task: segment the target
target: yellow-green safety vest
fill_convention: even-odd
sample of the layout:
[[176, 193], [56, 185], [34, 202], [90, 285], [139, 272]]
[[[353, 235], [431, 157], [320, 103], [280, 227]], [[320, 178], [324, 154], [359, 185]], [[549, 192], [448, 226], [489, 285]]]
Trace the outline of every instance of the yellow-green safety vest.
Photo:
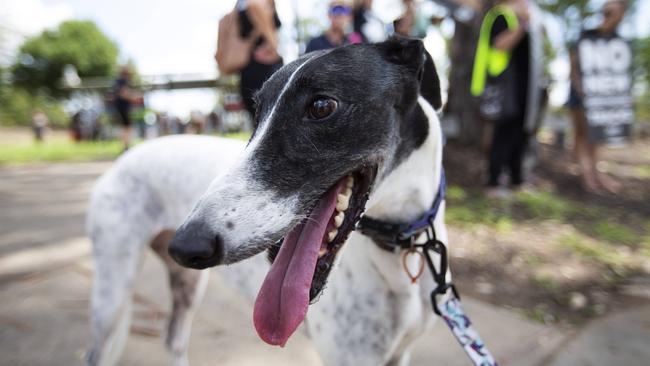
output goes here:
[[493, 24], [498, 16], [503, 15], [506, 21], [508, 29], [511, 30], [518, 28], [519, 24], [518, 18], [513, 10], [506, 6], [499, 5], [494, 7], [487, 12], [481, 25], [474, 63], [471, 84], [471, 93], [475, 96], [480, 96], [484, 92], [487, 75], [494, 76], [500, 75], [508, 66], [511, 56], [510, 52], [497, 49], [491, 46], [490, 41], [490, 37]]

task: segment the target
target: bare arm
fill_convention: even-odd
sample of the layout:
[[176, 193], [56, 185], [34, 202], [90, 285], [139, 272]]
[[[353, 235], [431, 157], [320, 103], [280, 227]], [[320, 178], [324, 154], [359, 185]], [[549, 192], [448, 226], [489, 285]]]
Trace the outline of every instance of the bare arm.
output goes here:
[[510, 52], [521, 40], [525, 34], [526, 31], [524, 26], [520, 24], [518, 28], [514, 30], [507, 30], [500, 33], [495, 39], [494, 44], [494, 48], [504, 51]]
[[265, 40], [274, 50], [277, 49], [278, 44], [277, 35], [273, 22], [273, 14], [270, 8], [264, 0], [252, 0], [248, 2], [248, 6], [246, 11], [255, 29], [263, 36]]
[[571, 84], [577, 93], [581, 95], [583, 94], [582, 84], [581, 81], [577, 53], [575, 49], [571, 49], [569, 54], [570, 58], [570, 78]]
[[528, 22], [530, 18], [530, 14], [527, 6], [525, 2], [517, 2], [508, 6], [516, 13], [519, 20], [519, 25], [516, 29], [503, 31], [495, 38], [493, 46], [498, 49], [503, 51], [510, 52], [522, 39], [526, 32]]

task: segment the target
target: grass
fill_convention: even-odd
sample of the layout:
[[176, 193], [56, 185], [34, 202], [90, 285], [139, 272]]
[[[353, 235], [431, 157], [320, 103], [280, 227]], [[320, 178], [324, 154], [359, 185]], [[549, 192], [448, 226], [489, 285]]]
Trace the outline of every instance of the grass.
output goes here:
[[634, 231], [617, 223], [603, 220], [597, 223], [594, 227], [594, 233], [600, 238], [609, 242], [622, 244], [633, 247], [640, 246], [643, 239]]
[[119, 155], [122, 150], [122, 144], [118, 141], [84, 142], [74, 143], [67, 138], [61, 137], [54, 137], [42, 143], [37, 143], [30, 141], [6, 142], [0, 145], [0, 165], [8, 165], [39, 162], [78, 161], [104, 160], [113, 159]]
[[555, 195], [549, 192], [536, 192], [532, 193], [526, 192], [520, 192], [515, 197], [515, 203], [523, 207], [523, 208], [530, 216], [543, 219], [549, 219], [562, 220], [566, 218], [576, 211], [575, 205], [571, 202]]
[[250, 139], [251, 135], [251, 133], [249, 132], [235, 132], [233, 133], [227, 133], [223, 135], [220, 135], [220, 136], [228, 138], [239, 139], [237, 140], [247, 141]]
[[[71, 162], [101, 160], [110, 160], [116, 158], [122, 151], [122, 143], [116, 140], [106, 141], [92, 141], [74, 142], [64, 135], [51, 136], [42, 143], [37, 143], [30, 139], [18, 139], [15, 141], [3, 141], [0, 145], [0, 165], [11, 165], [42, 162], [61, 162], [66, 161]], [[236, 139], [246, 141], [250, 138], [250, 133], [246, 132], [230, 133], [223, 135], [223, 137]]]
[[469, 193], [457, 186], [449, 186], [447, 197], [450, 202], [447, 207], [447, 219], [450, 223], [460, 225], [467, 225], [482, 224], [495, 227], [500, 230], [509, 229], [512, 225], [513, 219], [530, 219], [541, 220], [552, 219], [562, 221], [579, 211], [575, 203], [548, 192], [522, 193], [517, 194], [508, 200], [489, 200], [479, 193]]
[[558, 240], [559, 245], [569, 250], [576, 255], [585, 259], [598, 262], [608, 267], [618, 275], [623, 276], [630, 270], [636, 270], [636, 263], [628, 256], [623, 255], [619, 249], [615, 246], [605, 243], [588, 239], [582, 235], [575, 233], [561, 235]]
[[464, 227], [470, 227], [478, 225], [485, 225], [501, 233], [506, 233], [512, 230], [518, 222], [525, 221], [533, 223], [550, 220], [571, 225], [595, 240], [637, 248], [644, 247], [650, 241], [650, 237], [640, 232], [650, 232], [650, 222], [646, 223], [644, 230], [639, 229], [634, 223], [621, 217], [621, 212], [615, 212], [596, 206], [564, 198], [551, 192], [521, 192], [506, 200], [491, 200], [477, 192], [469, 192], [457, 186], [449, 186], [447, 196], [448, 202], [446, 217], [449, 224]]

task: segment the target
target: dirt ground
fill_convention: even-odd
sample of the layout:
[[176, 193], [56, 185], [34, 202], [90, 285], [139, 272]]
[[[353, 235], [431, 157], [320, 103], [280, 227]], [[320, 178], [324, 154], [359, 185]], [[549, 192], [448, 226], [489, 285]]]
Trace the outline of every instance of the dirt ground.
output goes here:
[[[0, 366], [65, 366], [82, 364], [89, 335], [88, 306], [93, 267], [90, 255], [90, 243], [84, 235], [84, 217], [89, 191], [96, 178], [110, 166], [111, 162], [94, 162], [0, 167]], [[190, 346], [191, 365], [275, 365], [322, 365], [314, 348], [302, 334], [296, 334], [285, 348], [271, 347], [259, 340], [252, 325], [252, 306], [222, 280], [215, 269], [212, 274], [206, 296], [195, 318]], [[532, 322], [519, 314], [464, 296], [463, 306], [502, 365], [532, 366], [545, 364], [565, 341], [575, 336], [573, 331]], [[169, 364], [169, 357], [163, 346], [164, 331], [170, 305], [170, 297], [163, 265], [151, 251], [144, 258], [141, 272], [135, 285], [133, 323], [125, 352], [119, 365], [148, 366]], [[427, 365], [434, 360], [441, 365], [464, 366], [468, 361], [442, 321], [437, 326], [418, 340], [413, 355], [412, 366]], [[558, 366], [568, 365], [559, 359]]]
[[611, 311], [648, 302], [650, 298], [650, 198], [650, 141], [644, 140], [623, 148], [606, 150], [601, 168], [624, 184], [620, 195], [595, 195], [584, 192], [580, 185], [577, 166], [573, 161], [571, 151], [558, 149], [548, 145], [540, 144], [538, 164], [534, 169], [533, 192], [516, 194], [503, 200], [489, 200], [482, 195], [483, 165], [466, 163], [483, 160], [481, 152], [449, 144], [445, 151], [445, 166], [450, 183], [448, 214], [455, 277], [463, 291], [486, 301], [515, 309], [540, 322], [577, 324]]
[[[537, 190], [499, 201], [484, 199], [481, 189], [481, 165], [467, 163], [482, 160], [481, 153], [449, 144], [446, 149], [445, 165], [449, 181], [447, 219], [450, 234], [451, 266], [469, 315], [502, 365], [646, 365], [648, 357], [650, 298], [650, 206], [650, 143], [644, 141], [624, 149], [607, 151], [605, 168], [625, 184], [621, 196], [583, 194], [569, 153], [542, 146], [535, 181]], [[109, 162], [94, 163], [44, 164], [0, 168], [0, 360], [0, 365], [80, 365], [88, 335], [88, 295], [92, 270], [89, 244], [84, 235], [83, 224], [88, 193], [96, 177], [110, 166]], [[214, 275], [207, 297], [196, 318], [189, 357], [194, 365], [320, 365], [313, 347], [300, 335], [286, 350], [271, 348], [259, 342], [250, 324], [251, 305], [243, 303]], [[158, 365], [168, 363], [161, 339], [170, 302], [161, 266], [153, 256], [147, 256], [136, 290], [134, 322], [122, 365]], [[417, 342], [412, 365], [426, 365], [434, 362], [449, 366], [464, 365], [468, 363], [445, 327], [441, 323]]]

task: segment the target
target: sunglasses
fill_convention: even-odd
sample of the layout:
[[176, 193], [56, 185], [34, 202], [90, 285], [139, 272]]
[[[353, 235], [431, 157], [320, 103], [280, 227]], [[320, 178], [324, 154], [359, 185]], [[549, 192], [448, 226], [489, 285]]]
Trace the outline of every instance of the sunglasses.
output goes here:
[[350, 15], [351, 13], [351, 8], [347, 6], [341, 5], [335, 5], [329, 9], [329, 14], [334, 16], [339, 15]]

